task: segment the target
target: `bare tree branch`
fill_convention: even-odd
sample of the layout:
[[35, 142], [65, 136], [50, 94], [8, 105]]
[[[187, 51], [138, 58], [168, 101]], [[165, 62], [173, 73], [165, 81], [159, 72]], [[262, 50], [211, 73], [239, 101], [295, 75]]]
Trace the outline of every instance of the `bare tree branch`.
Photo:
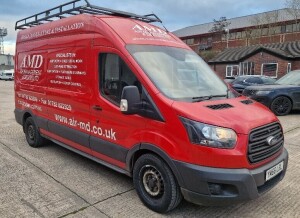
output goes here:
[[288, 9], [288, 12], [292, 15], [295, 21], [296, 27], [298, 32], [299, 28], [298, 26], [297, 23], [298, 25], [298, 20], [300, 17], [300, 0], [287, 0], [285, 1], [285, 5]]
[[227, 18], [225, 17], [220, 17], [220, 19], [218, 20], [214, 19], [213, 21], [214, 21], [213, 27], [211, 28], [209, 32], [223, 33], [225, 31], [226, 27], [228, 27], [231, 23], [227, 21]]

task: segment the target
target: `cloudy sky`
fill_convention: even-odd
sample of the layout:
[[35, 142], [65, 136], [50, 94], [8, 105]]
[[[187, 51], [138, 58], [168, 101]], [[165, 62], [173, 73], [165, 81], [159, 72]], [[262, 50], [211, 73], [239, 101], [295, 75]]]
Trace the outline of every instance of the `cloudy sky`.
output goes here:
[[[284, 8], [286, 0], [88, 0], [91, 4], [114, 9], [132, 12], [138, 14], [145, 14], [154, 13], [160, 17], [166, 27], [171, 31], [190, 26], [210, 22], [223, 16], [227, 18], [231, 18]], [[71, 0], [2, 0], [0, 7], [0, 27], [8, 28], [8, 36], [4, 37], [5, 54], [15, 54], [15, 41], [17, 32], [14, 30], [15, 22], [20, 19], [30, 16], [34, 14], [70, 1]]]

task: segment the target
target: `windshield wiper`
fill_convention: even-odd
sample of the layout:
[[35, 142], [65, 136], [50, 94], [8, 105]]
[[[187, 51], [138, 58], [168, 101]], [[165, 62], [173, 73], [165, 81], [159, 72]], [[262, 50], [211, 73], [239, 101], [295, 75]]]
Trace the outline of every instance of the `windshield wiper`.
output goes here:
[[195, 97], [191, 98], [193, 99], [193, 102], [199, 102], [212, 99], [213, 98], [224, 97], [228, 97], [228, 94], [223, 94], [225, 95], [217, 95], [203, 96]]

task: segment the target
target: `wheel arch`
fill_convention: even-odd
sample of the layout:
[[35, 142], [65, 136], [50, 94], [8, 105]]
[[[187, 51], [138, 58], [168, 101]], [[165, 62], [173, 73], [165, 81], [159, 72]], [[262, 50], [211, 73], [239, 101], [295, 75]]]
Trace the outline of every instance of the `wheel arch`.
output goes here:
[[285, 93], [281, 93], [277, 95], [273, 98], [272, 99], [270, 106], [271, 109], [272, 102], [276, 99], [280, 97], [285, 97], [289, 99], [290, 100], [292, 105], [292, 109], [293, 109], [294, 103], [293, 98], [287, 94]]
[[132, 175], [133, 168], [135, 163], [139, 157], [145, 154], [152, 154], [156, 155], [162, 159], [169, 167], [174, 175], [179, 185], [179, 186], [183, 186], [183, 180], [180, 173], [175, 165], [173, 161], [168, 155], [166, 155], [168, 154], [158, 147], [154, 145], [146, 143], [142, 143], [133, 147], [128, 153], [126, 159], [126, 167], [131, 177]]
[[280, 97], [284, 97], [288, 98], [291, 102], [292, 103], [292, 107], [293, 109], [294, 102], [292, 98], [292, 97], [285, 93], [282, 93], [277, 95], [272, 99], [272, 103], [276, 98]]
[[31, 111], [27, 110], [23, 111], [22, 110], [21, 120], [21, 124], [20, 122], [21, 126], [22, 124], [23, 132], [25, 132], [24, 128], [24, 124], [25, 124], [27, 118], [30, 117], [34, 117]]

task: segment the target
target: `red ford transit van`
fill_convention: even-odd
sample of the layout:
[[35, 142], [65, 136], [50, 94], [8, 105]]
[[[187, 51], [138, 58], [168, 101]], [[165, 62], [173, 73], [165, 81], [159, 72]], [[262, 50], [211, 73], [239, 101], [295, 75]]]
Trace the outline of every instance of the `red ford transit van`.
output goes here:
[[133, 178], [134, 186], [142, 202], [151, 209], [158, 212], [167, 212], [176, 207], [182, 199], [201, 205], [225, 205], [256, 198], [272, 188], [284, 177], [288, 162], [288, 154], [284, 146], [284, 137], [281, 125], [277, 117], [264, 106], [232, 91], [218, 77], [203, 60], [178, 38], [163, 28], [155, 26], [149, 23], [161, 21], [154, 15], [141, 16], [125, 12], [116, 11], [87, 4], [82, 6], [77, 6], [79, 0], [71, 2], [21, 20], [16, 23], [16, 27], [19, 31], [16, 44], [15, 77], [15, 119], [23, 128], [28, 144], [33, 147], [40, 147], [47, 139], [124, 174]]

